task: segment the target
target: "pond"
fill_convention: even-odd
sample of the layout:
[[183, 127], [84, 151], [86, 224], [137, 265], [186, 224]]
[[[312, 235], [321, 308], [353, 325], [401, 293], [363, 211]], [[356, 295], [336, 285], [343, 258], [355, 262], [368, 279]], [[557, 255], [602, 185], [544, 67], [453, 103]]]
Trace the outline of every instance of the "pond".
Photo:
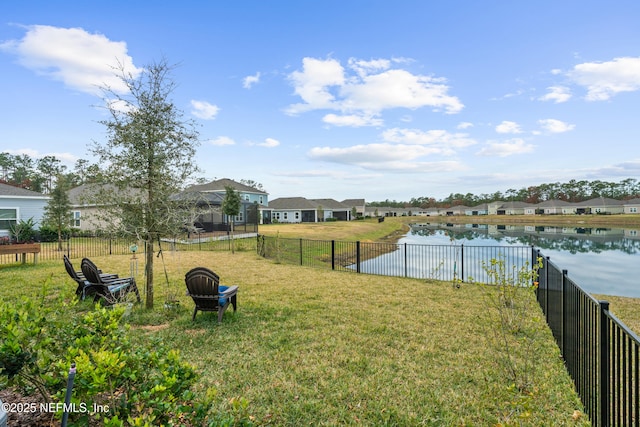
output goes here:
[[433, 224], [423, 223], [412, 226], [411, 231], [398, 242], [402, 244], [445, 245], [486, 246], [519, 246], [532, 245], [537, 248], [559, 268], [568, 270], [568, 276], [586, 291], [590, 293], [634, 297], [640, 297], [640, 230], [636, 229], [583, 227], [469, 224]]

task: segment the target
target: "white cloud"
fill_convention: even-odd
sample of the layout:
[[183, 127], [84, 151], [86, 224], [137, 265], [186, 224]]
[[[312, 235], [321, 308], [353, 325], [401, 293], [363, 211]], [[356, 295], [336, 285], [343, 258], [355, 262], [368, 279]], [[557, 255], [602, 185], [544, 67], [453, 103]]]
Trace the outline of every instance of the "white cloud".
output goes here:
[[323, 122], [336, 126], [348, 126], [352, 127], [375, 126], [382, 126], [384, 123], [382, 119], [376, 118], [371, 116], [357, 115], [344, 115], [328, 114], [323, 117]]
[[342, 86], [345, 81], [344, 70], [338, 61], [330, 59], [328, 60], [320, 60], [312, 58], [303, 58], [303, 71], [295, 71], [289, 75], [289, 79], [293, 83], [295, 90], [295, 94], [301, 97], [304, 103], [291, 105], [288, 111], [291, 114], [295, 114], [316, 109], [321, 109], [326, 108], [331, 109], [336, 108], [334, 95], [330, 93], [329, 88], [335, 86]]
[[425, 107], [430, 107], [435, 110], [447, 113], [458, 113], [464, 106], [458, 98], [448, 94], [449, 89], [444, 79], [421, 75], [415, 75], [403, 69], [391, 68], [392, 64], [396, 64], [402, 61], [380, 59], [369, 61], [352, 59], [348, 61], [350, 73], [336, 59], [303, 58], [303, 71], [296, 71], [288, 75], [296, 93], [304, 102], [288, 106], [287, 114], [296, 114], [312, 110], [325, 109], [340, 111], [346, 116], [358, 116], [371, 117], [376, 116], [386, 109], [399, 108], [415, 109]]
[[258, 72], [256, 74], [252, 76], [248, 76], [243, 79], [243, 86], [245, 89], [249, 89], [255, 84], [259, 83], [261, 75], [261, 74], [262, 73]]
[[142, 71], [133, 64], [132, 58], [128, 55], [126, 43], [112, 41], [102, 34], [92, 34], [81, 28], [63, 28], [41, 25], [28, 26], [25, 36], [19, 40], [11, 40], [0, 44], [0, 49], [16, 55], [21, 65], [51, 79], [63, 82], [67, 86], [78, 91], [95, 95], [102, 94], [100, 88], [107, 87], [117, 93], [123, 94], [129, 91], [116, 73], [120, 63], [125, 71], [135, 77]]
[[490, 156], [505, 157], [513, 155], [529, 153], [534, 150], [534, 146], [530, 144], [526, 144], [521, 138], [515, 138], [504, 142], [489, 142], [476, 154], [483, 156]]
[[348, 61], [349, 67], [355, 71], [360, 77], [363, 77], [374, 72], [390, 69], [391, 61], [386, 59], [380, 59], [367, 61], [359, 60], [351, 57]]
[[476, 141], [468, 137], [468, 135], [463, 133], [450, 133], [444, 130], [435, 130], [423, 131], [415, 129], [406, 129], [394, 128], [386, 130], [382, 134], [382, 138], [386, 141], [404, 144], [412, 144], [430, 146], [434, 153], [449, 155], [455, 154], [455, 149], [463, 148], [476, 144]]
[[271, 148], [276, 147], [280, 145], [280, 143], [278, 140], [271, 138], [266, 138], [264, 142], [256, 145], [258, 145], [264, 147]]
[[515, 122], [511, 121], [503, 121], [503, 122], [496, 126], [495, 130], [497, 133], [506, 134], [515, 134], [522, 133], [522, 131], [519, 124]]
[[470, 128], [474, 126], [473, 123], [469, 122], [462, 122], [457, 125], [457, 129], [466, 129]]
[[544, 119], [538, 121], [541, 127], [546, 131], [552, 133], [561, 133], [573, 130], [575, 127], [575, 125], [566, 123], [559, 120], [553, 119]]
[[600, 101], [607, 100], [618, 93], [634, 91], [640, 90], [640, 57], [622, 57], [606, 62], [594, 62], [578, 64], [568, 74], [571, 79], [576, 83], [587, 88], [587, 92], [586, 99], [590, 101]]
[[203, 101], [191, 100], [191, 104], [192, 108], [191, 114], [195, 116], [204, 120], [213, 120], [221, 109], [215, 105], [208, 103], [210, 102]]
[[225, 136], [221, 136], [217, 138], [209, 141], [210, 145], [218, 146], [235, 145], [235, 141], [231, 138]]
[[395, 128], [384, 131], [381, 136], [384, 142], [368, 144], [362, 144], [346, 147], [316, 147], [311, 149], [308, 154], [311, 159], [341, 164], [353, 165], [372, 170], [378, 170], [408, 172], [442, 170], [456, 170], [462, 167], [457, 161], [439, 161], [431, 162], [419, 161], [420, 158], [434, 155], [443, 156], [451, 156], [456, 154], [457, 149], [477, 143], [465, 134], [452, 134], [443, 130], [437, 130], [423, 131], [415, 129], [405, 129]]
[[552, 86], [548, 88], [549, 92], [538, 99], [542, 101], [553, 101], [556, 103], [562, 103], [568, 101], [571, 97], [570, 89], [566, 87], [562, 86]]
[[458, 170], [462, 168], [461, 164], [456, 161], [426, 162], [411, 161], [436, 152], [432, 147], [416, 145], [381, 143], [365, 144], [342, 148], [328, 147], [313, 147], [308, 154], [311, 159], [341, 164], [353, 165], [372, 170], [381, 170], [401, 172], [432, 172], [448, 170]]

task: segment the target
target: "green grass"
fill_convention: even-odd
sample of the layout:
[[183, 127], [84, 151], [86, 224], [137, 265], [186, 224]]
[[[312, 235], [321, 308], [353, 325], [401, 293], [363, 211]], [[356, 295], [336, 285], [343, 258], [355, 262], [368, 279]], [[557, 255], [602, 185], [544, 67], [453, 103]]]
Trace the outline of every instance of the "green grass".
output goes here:
[[[197, 367], [200, 376], [198, 390], [216, 387], [221, 407], [241, 397], [250, 401], [248, 410], [257, 425], [299, 426], [338, 425], [454, 426], [467, 425], [586, 425], [585, 416], [574, 416], [582, 409], [549, 331], [540, 321], [535, 332], [535, 353], [523, 346], [512, 354], [516, 362], [529, 367], [532, 380], [527, 389], [517, 390], [504, 370], [505, 353], [494, 341], [495, 322], [486, 306], [486, 287], [463, 284], [459, 290], [448, 283], [375, 276], [277, 264], [248, 252], [189, 252], [167, 251], [155, 264], [157, 308], [151, 312], [136, 306], [130, 319], [135, 339], [143, 346], [156, 337], [181, 351], [183, 358]], [[75, 288], [60, 262], [45, 261], [35, 265], [0, 266], [0, 298], [13, 299], [22, 294], [38, 298], [46, 282], [46, 301], [54, 305], [62, 295], [70, 299]], [[224, 284], [236, 284], [240, 287], [238, 313], [228, 310], [221, 326], [213, 313], [199, 313], [194, 323], [191, 319], [193, 303], [184, 296], [184, 274], [193, 266], [207, 266], [219, 273]], [[130, 256], [92, 257], [102, 270], [129, 275]], [[180, 309], [169, 311], [161, 307], [167, 293], [180, 296]], [[139, 259], [137, 280], [143, 292], [143, 259]], [[83, 301], [77, 310], [92, 310], [91, 304]], [[543, 317], [538, 310], [531, 311], [532, 322]], [[170, 283], [165, 283], [165, 269]]]

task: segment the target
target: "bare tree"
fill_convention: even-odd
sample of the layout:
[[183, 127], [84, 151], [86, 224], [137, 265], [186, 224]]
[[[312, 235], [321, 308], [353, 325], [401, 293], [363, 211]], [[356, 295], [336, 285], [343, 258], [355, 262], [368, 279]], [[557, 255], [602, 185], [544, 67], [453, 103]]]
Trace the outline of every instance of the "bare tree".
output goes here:
[[180, 191], [182, 185], [198, 170], [193, 160], [198, 140], [198, 133], [192, 120], [186, 120], [170, 98], [176, 86], [170, 75], [173, 67], [164, 60], [145, 66], [140, 75], [133, 75], [121, 66], [117, 69], [118, 75], [129, 91], [125, 95], [107, 87], [102, 88], [110, 117], [100, 122], [106, 127], [108, 136], [105, 143], [94, 142], [90, 151], [99, 158], [103, 186], [98, 186], [94, 198], [96, 203], [103, 207], [105, 218], [112, 226], [113, 230], [145, 242], [146, 250], [145, 274], [146, 278], [146, 308], [153, 308], [154, 302], [153, 270], [154, 244], [164, 236], [172, 235], [185, 224], [179, 205], [170, 197]]

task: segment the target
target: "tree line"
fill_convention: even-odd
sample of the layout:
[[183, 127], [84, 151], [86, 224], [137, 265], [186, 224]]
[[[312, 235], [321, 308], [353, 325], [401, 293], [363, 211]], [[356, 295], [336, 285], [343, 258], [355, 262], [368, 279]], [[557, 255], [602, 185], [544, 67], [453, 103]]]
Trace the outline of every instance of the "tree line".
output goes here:
[[627, 178], [618, 182], [612, 182], [596, 180], [571, 180], [564, 183], [558, 182], [548, 183], [516, 189], [509, 189], [504, 192], [485, 193], [477, 195], [472, 193], [451, 193], [448, 197], [438, 200], [432, 197], [425, 196], [411, 198], [409, 202], [392, 200], [376, 201], [368, 203], [369, 206], [378, 207], [391, 207], [406, 208], [411, 207], [428, 208], [432, 207], [443, 208], [460, 205], [471, 206], [498, 201], [518, 201], [535, 204], [549, 200], [561, 200], [573, 203], [579, 202], [599, 197], [604, 197], [619, 200], [627, 200], [640, 197], [640, 182], [634, 178]]
[[35, 159], [26, 154], [13, 155], [3, 151], [0, 155], [0, 182], [45, 194], [51, 194], [62, 176], [69, 188], [97, 181], [100, 174], [99, 165], [91, 164], [88, 160], [80, 159], [76, 161], [71, 171], [61, 160], [52, 155], [48, 155], [41, 158]]

